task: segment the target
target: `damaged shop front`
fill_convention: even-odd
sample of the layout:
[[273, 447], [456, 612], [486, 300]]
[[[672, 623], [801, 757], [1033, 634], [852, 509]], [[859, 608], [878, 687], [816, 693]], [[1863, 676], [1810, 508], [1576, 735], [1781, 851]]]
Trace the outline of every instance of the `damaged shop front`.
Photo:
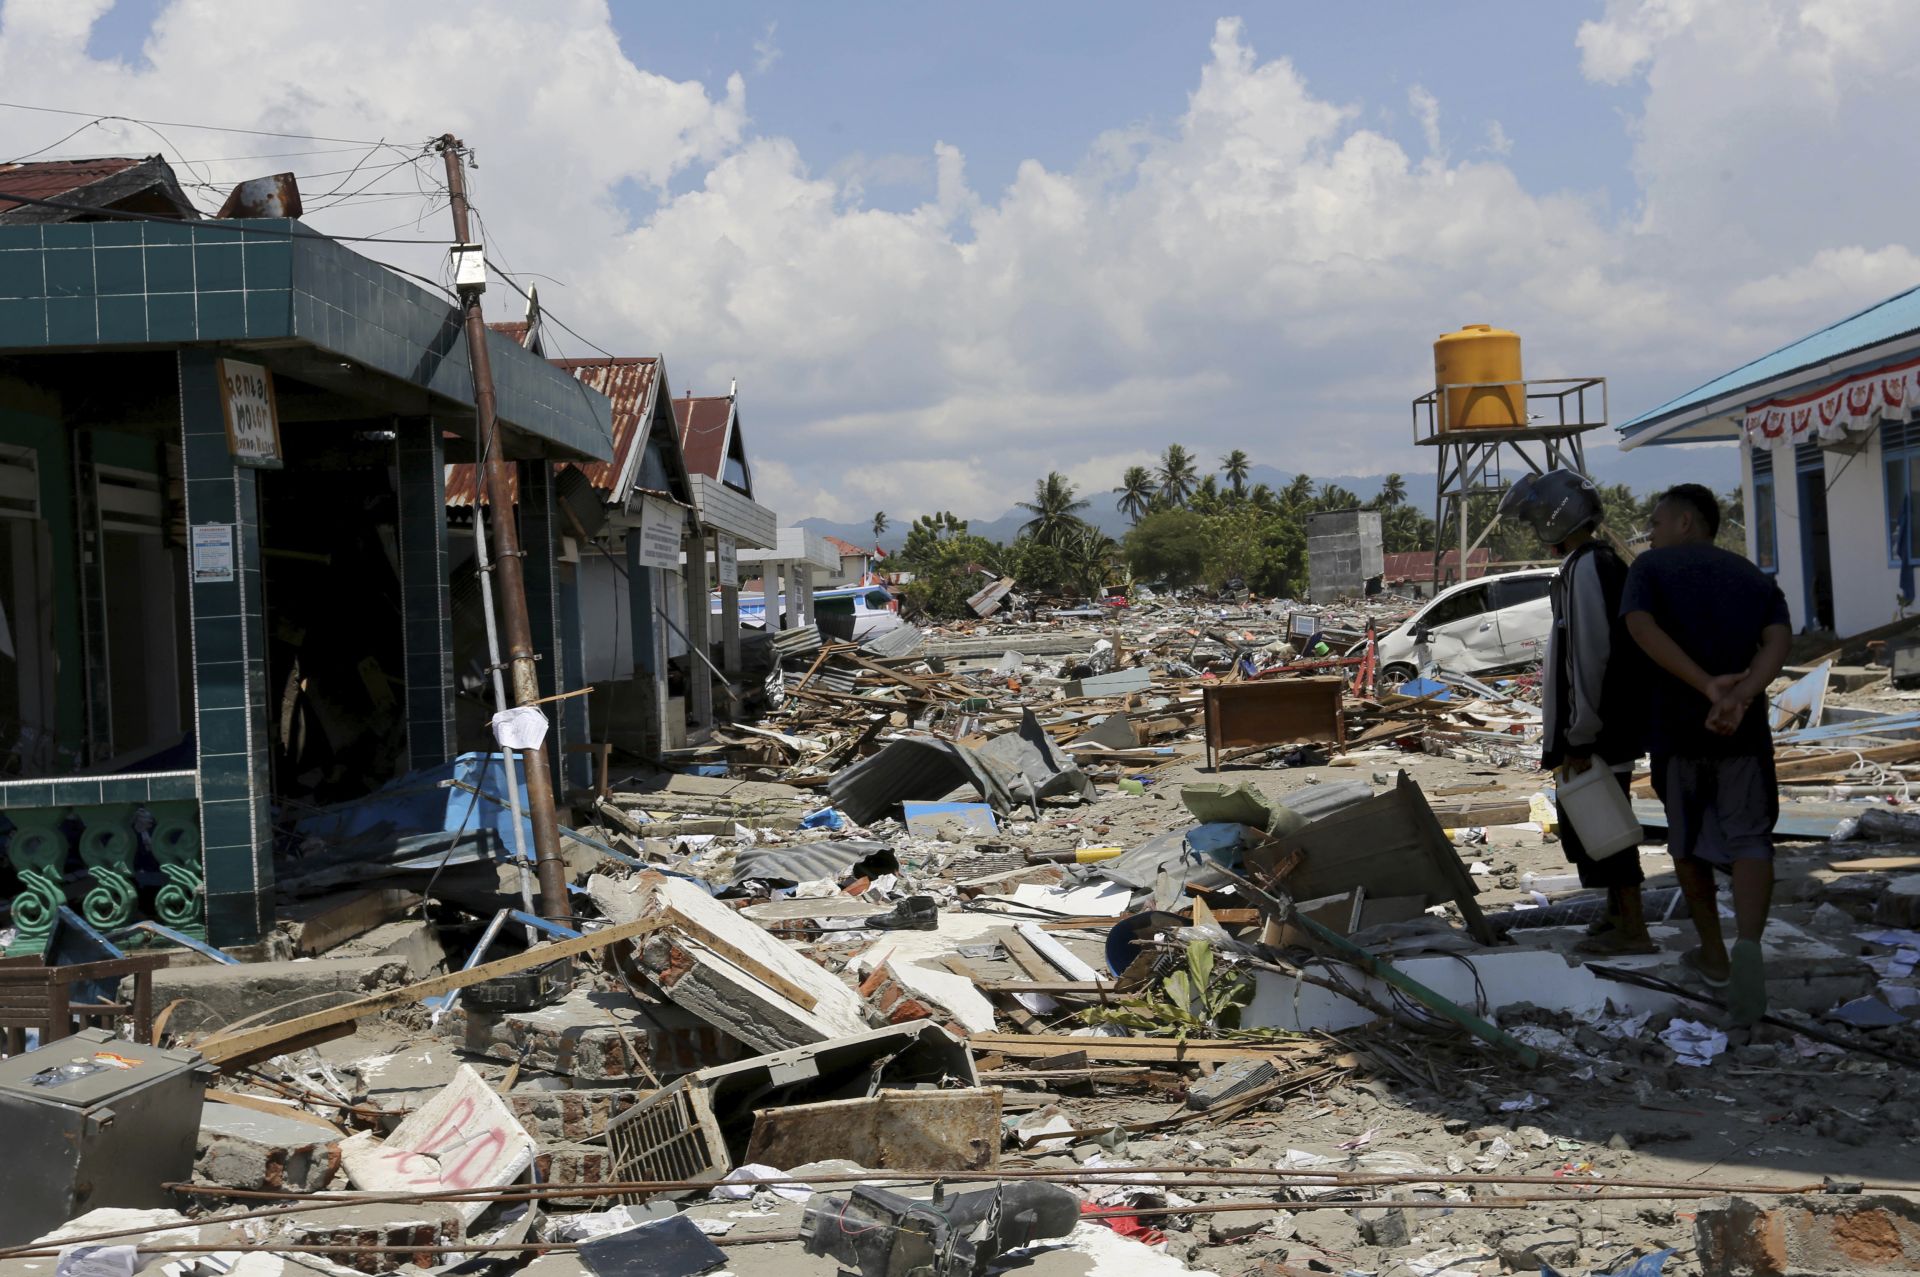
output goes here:
[[[276, 822], [310, 807], [361, 796], [408, 770], [445, 763], [457, 749], [445, 462], [472, 454], [471, 383], [458, 313], [448, 301], [289, 218], [173, 221], [135, 220], [0, 226], [0, 668], [4, 812], [14, 953], [41, 952], [64, 909], [107, 933], [149, 920], [226, 946], [256, 941], [273, 923]], [[522, 515], [537, 646], [561, 651], [551, 460], [608, 456], [607, 400], [501, 337], [492, 352], [506, 444], [540, 503]]]
[[[702, 740], [717, 718], [742, 718], [773, 665], [765, 648], [743, 651], [740, 621], [738, 552], [774, 544], [776, 515], [754, 501], [731, 398], [673, 401], [663, 359], [654, 356], [551, 361], [555, 367], [609, 398], [612, 416], [612, 460], [558, 466], [553, 475], [561, 537], [558, 565], [565, 690], [590, 689], [557, 705], [567, 783], [581, 789], [594, 782], [589, 754], [617, 747], [649, 757]], [[484, 677], [478, 602], [457, 589], [455, 611], [462, 670]], [[683, 452], [682, 407], [718, 403], [725, 436], [711, 446], [696, 436], [694, 453]], [[475, 492], [471, 465], [449, 467], [448, 500], [456, 527], [469, 527]], [[472, 733], [472, 748], [484, 748], [485, 722], [478, 719], [462, 728]]]

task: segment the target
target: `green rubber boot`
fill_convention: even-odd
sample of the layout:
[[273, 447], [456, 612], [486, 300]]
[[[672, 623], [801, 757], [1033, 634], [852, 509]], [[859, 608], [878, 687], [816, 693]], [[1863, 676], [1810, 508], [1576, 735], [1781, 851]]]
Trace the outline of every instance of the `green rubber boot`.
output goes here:
[[1766, 1013], [1768, 1005], [1763, 954], [1759, 941], [1739, 940], [1732, 947], [1730, 955], [1730, 982], [1727, 996], [1732, 1025], [1739, 1027], [1749, 1027], [1758, 1023]]

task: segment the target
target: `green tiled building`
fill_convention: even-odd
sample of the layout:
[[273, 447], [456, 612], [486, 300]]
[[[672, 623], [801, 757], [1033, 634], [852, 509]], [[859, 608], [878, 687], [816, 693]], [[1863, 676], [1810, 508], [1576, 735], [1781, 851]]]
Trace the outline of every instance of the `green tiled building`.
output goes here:
[[[428, 766], [454, 753], [455, 672], [444, 464], [471, 457], [474, 426], [467, 348], [453, 302], [291, 219], [57, 222], [0, 226], [0, 808], [16, 890], [12, 924], [28, 942], [62, 903], [107, 926], [146, 916], [234, 945], [255, 940], [273, 924], [275, 813], [289, 796], [325, 800], [366, 789], [388, 763]], [[555, 460], [611, 457], [610, 405], [604, 397], [503, 336], [489, 335], [505, 446], [538, 488]], [[278, 458], [236, 457], [223, 378], [234, 362], [268, 371], [279, 435]], [[530, 570], [536, 614], [558, 616], [559, 574]], [[524, 548], [550, 565], [557, 533], [541, 519]]]

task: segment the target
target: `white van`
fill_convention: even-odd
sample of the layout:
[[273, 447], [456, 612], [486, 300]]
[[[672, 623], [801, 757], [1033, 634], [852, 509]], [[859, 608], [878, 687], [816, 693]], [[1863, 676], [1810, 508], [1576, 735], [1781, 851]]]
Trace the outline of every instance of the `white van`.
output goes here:
[[1377, 685], [1389, 689], [1416, 677], [1431, 664], [1453, 673], [1475, 675], [1544, 660], [1552, 622], [1549, 589], [1557, 568], [1535, 569], [1468, 580], [1443, 591], [1405, 623], [1377, 639]]

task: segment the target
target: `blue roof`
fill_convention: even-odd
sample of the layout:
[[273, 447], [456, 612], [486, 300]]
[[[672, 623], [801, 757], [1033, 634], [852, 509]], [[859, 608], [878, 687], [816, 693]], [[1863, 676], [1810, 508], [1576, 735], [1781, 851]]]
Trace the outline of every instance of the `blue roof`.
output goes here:
[[1920, 331], [1920, 286], [1902, 292], [1731, 371], [1691, 391], [1617, 426], [1620, 435], [1629, 438], [1708, 404], [1805, 370], [1821, 376], [1844, 370], [1826, 367], [1847, 355]]

